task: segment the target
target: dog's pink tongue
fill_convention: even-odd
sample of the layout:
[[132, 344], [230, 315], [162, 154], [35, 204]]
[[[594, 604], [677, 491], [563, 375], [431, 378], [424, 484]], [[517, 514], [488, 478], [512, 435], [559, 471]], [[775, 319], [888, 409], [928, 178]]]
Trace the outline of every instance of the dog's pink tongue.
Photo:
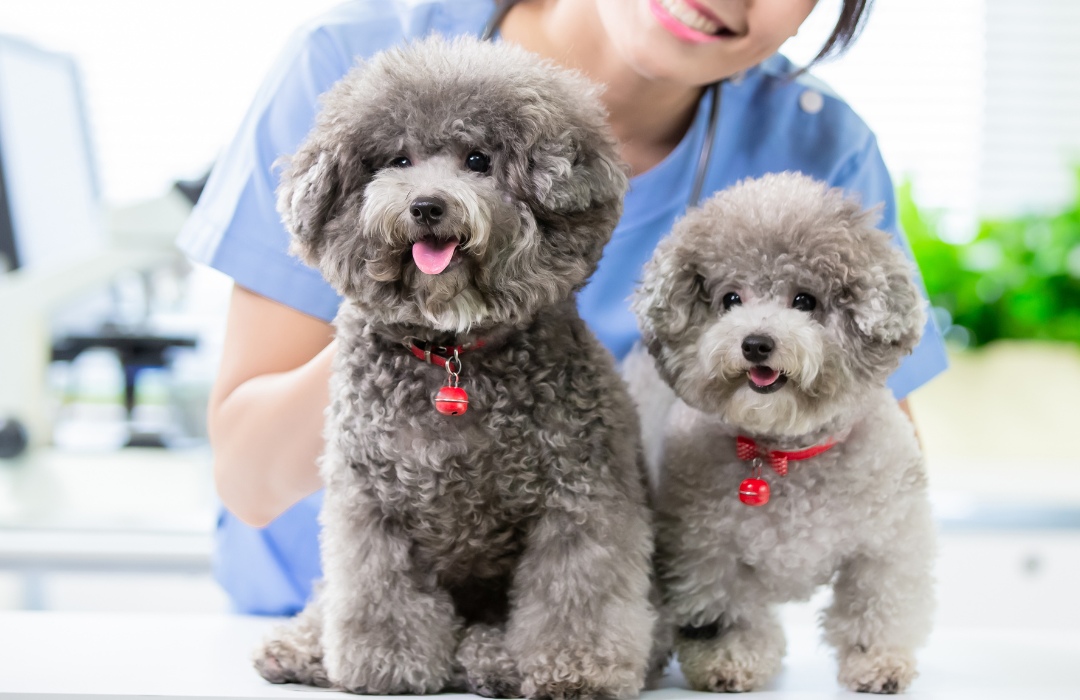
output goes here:
[[756, 385], [762, 387], [771, 385], [779, 378], [780, 372], [766, 366], [754, 366], [749, 372], [751, 381]]
[[412, 253], [414, 261], [419, 269], [427, 275], [439, 275], [448, 266], [457, 247], [458, 241], [453, 239], [443, 242], [438, 242], [428, 239], [424, 239], [413, 243]]

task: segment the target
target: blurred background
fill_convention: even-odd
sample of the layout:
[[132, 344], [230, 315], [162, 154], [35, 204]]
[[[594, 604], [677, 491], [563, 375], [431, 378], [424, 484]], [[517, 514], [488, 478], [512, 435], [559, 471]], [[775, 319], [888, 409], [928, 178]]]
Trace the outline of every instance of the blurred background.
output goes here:
[[[262, 77], [294, 29], [338, 0], [0, 0], [0, 609], [225, 611], [229, 605], [210, 577], [215, 505], [205, 433], [205, 405], [219, 357], [230, 281], [216, 272], [188, 265], [172, 246], [203, 177], [236, 129]], [[952, 369], [911, 397], [930, 468], [933, 499], [941, 534], [939, 626], [1080, 627], [1080, 605], [1069, 595], [1080, 586], [1080, 445], [1072, 431], [1080, 428], [1080, 46], [1080, 4], [1066, 0], [879, 0], [861, 39], [844, 58], [814, 68], [873, 128], [898, 186], [903, 221], [952, 353]], [[837, 0], [821, 0], [811, 19], [783, 51], [800, 63], [816, 54], [836, 19]], [[807, 607], [789, 613], [809, 623]]]

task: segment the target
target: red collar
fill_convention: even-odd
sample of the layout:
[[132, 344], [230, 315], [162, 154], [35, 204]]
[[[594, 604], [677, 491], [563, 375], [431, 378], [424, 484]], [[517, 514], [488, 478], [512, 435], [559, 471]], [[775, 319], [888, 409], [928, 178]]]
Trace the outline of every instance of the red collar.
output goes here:
[[788, 469], [788, 462], [809, 459], [827, 451], [840, 442], [832, 437], [822, 444], [795, 451], [762, 450], [753, 439], [739, 435], [736, 439], [736, 453], [739, 460], [747, 461], [767, 457], [773, 469], [781, 476], [786, 476]]
[[456, 370], [460, 370], [460, 360], [459, 355], [484, 346], [484, 341], [481, 339], [469, 344], [453, 346], [440, 346], [416, 339], [411, 339], [407, 346], [415, 357], [426, 362], [433, 364], [439, 367], [446, 367], [448, 361], [453, 361], [457, 366]]

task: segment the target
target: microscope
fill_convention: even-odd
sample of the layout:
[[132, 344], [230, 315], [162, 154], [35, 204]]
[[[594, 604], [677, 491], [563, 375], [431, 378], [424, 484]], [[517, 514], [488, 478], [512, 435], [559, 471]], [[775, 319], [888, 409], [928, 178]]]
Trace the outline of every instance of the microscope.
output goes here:
[[194, 345], [194, 338], [158, 336], [132, 328], [105, 328], [86, 334], [55, 339], [49, 321], [59, 308], [108, 283], [124, 271], [144, 271], [185, 262], [172, 243], [192, 207], [192, 199], [177, 187], [156, 200], [106, 212], [102, 204], [77, 67], [72, 57], [44, 50], [18, 39], [0, 36], [0, 459], [9, 459], [49, 440], [51, 429], [45, 375], [52, 360], [70, 360], [89, 347], [109, 347], [119, 355], [125, 371], [125, 401], [129, 414], [133, 406], [135, 378], [142, 367], [162, 365], [167, 349]]

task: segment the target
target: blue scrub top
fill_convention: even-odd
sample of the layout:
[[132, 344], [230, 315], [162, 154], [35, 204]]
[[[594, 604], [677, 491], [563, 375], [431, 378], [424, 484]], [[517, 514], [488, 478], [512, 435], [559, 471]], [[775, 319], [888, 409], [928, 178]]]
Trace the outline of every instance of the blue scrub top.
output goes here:
[[[433, 33], [479, 35], [495, 7], [493, 0], [357, 0], [342, 5], [302, 28], [292, 40], [260, 89], [235, 138], [214, 169], [203, 196], [180, 236], [179, 245], [192, 259], [220, 270], [251, 291], [327, 321], [333, 319], [341, 299], [317, 272], [287, 254], [288, 236], [275, 209], [277, 173], [271, 166], [278, 157], [295, 151], [314, 123], [319, 97], [361, 59], [400, 42]], [[723, 85], [721, 113], [702, 197], [750, 177], [794, 169], [857, 195], [866, 207], [881, 206], [881, 225], [910, 256], [909, 249], [898, 228], [893, 186], [872, 133], [846, 103], [809, 75], [791, 76], [796, 71], [788, 60], [778, 54]], [[615, 357], [623, 358], [640, 334], [627, 302], [656, 244], [685, 210], [707, 127], [709, 100], [703, 98], [692, 126], [672, 153], [654, 168], [633, 178], [621, 220], [589, 285], [578, 295], [581, 314]], [[320, 492], [299, 503], [263, 530], [248, 527], [224, 510], [218, 522], [215, 573], [239, 612], [258, 614], [289, 615], [301, 610], [320, 574], [317, 515], [322, 499]], [[946, 369], [946, 355], [941, 335], [931, 320], [921, 343], [888, 382], [900, 398]]]

